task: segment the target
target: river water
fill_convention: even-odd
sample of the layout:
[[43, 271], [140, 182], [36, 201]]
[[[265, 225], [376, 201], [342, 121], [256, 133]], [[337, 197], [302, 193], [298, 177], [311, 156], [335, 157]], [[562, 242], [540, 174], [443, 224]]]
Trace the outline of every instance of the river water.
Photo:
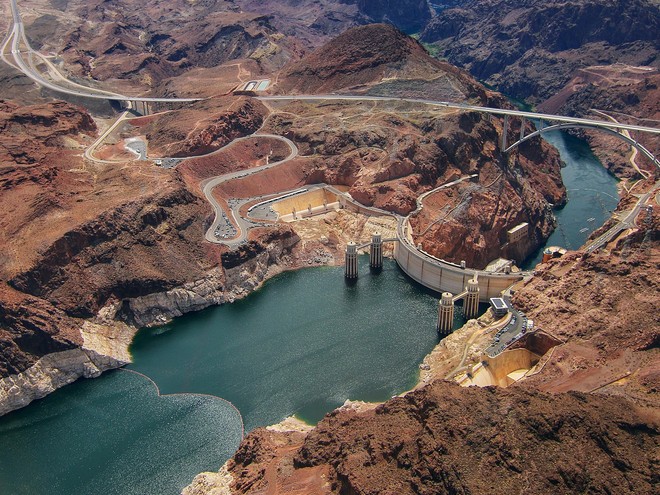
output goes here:
[[[617, 179], [602, 166], [586, 142], [564, 132], [552, 131], [543, 135], [544, 139], [558, 149], [561, 159], [565, 165], [560, 172], [567, 191], [567, 205], [555, 212], [558, 226], [547, 241], [546, 246], [560, 246], [574, 251], [584, 245], [591, 233], [602, 226], [610, 217], [618, 202]], [[532, 268], [541, 261], [544, 248], [541, 248], [524, 263], [523, 268], [528, 269]]]
[[[0, 494], [67, 495], [71, 494], [176, 495], [199, 471], [216, 470], [236, 449], [244, 429], [271, 424], [293, 414], [312, 423], [348, 399], [382, 401], [415, 385], [419, 364], [439, 341], [435, 329], [437, 297], [407, 279], [392, 261], [387, 261], [381, 274], [370, 274], [366, 257], [360, 257], [360, 277], [355, 285], [345, 284], [342, 267], [313, 268], [281, 274], [242, 301], [188, 315], [162, 327], [140, 331], [131, 347], [135, 362], [126, 369], [107, 373], [95, 380], [81, 380], [0, 419]], [[598, 163], [584, 143], [559, 133], [546, 138], [558, 147], [567, 166], [562, 170], [570, 201], [557, 215], [560, 227], [548, 243], [577, 249], [589, 233], [603, 222], [616, 205], [616, 182]], [[463, 324], [458, 315], [455, 326]]]

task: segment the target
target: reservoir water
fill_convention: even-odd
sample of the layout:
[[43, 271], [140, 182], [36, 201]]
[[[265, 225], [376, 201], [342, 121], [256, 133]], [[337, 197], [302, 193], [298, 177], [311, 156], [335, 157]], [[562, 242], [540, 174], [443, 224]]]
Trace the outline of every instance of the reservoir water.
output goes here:
[[216, 395], [232, 402], [241, 412], [247, 430], [279, 421], [293, 414], [313, 423], [348, 399], [383, 401], [414, 386], [419, 364], [439, 340], [435, 329], [437, 298], [406, 278], [393, 261], [387, 260], [381, 274], [370, 274], [367, 257], [361, 257], [358, 283], [350, 287], [344, 282], [343, 267], [315, 268], [286, 273], [268, 281], [262, 289], [240, 301], [189, 315], [163, 327], [141, 330], [132, 347], [134, 362], [128, 369], [148, 375], [159, 386], [162, 398], [148, 379], [129, 371], [115, 371], [95, 380], [82, 380], [54, 393], [44, 399], [0, 419], [0, 494], [176, 494], [200, 471], [218, 469], [237, 447], [241, 434], [241, 418], [229, 403], [206, 396], [165, 394], [188, 392]]
[[[110, 372], [97, 379], [79, 381], [0, 419], [0, 494], [25, 495], [115, 494], [125, 495], [176, 494], [200, 471], [217, 470], [239, 444], [243, 430], [274, 423], [292, 414], [313, 423], [348, 399], [380, 401], [410, 388], [416, 381], [418, 365], [436, 343], [437, 298], [406, 278], [393, 261], [386, 261], [382, 274], [370, 274], [364, 256], [360, 260], [360, 277], [354, 286], [345, 285], [342, 267], [315, 268], [286, 273], [267, 282], [263, 288], [240, 302], [190, 314], [162, 327], [142, 330], [135, 338], [132, 348], [134, 363], [125, 370]], [[616, 205], [616, 180], [603, 169], [583, 142], [556, 132], [545, 137], [558, 147], [566, 166], [562, 171], [570, 201], [557, 215], [559, 227], [548, 243], [575, 249], [582, 244], [591, 231], [599, 227]]]

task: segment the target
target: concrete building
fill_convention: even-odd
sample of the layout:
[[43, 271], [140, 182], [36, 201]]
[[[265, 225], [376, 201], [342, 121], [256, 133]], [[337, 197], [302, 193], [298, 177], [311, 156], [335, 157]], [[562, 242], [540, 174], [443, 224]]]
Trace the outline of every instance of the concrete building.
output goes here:
[[349, 279], [354, 279], [358, 277], [358, 258], [357, 245], [352, 242], [347, 245], [345, 253], [345, 277]]
[[503, 298], [496, 297], [494, 298], [490, 298], [490, 302], [491, 308], [495, 316], [499, 318], [504, 316], [508, 313], [509, 308], [506, 302]]
[[453, 328], [454, 312], [454, 306], [453, 295], [448, 292], [444, 292], [441, 297], [440, 302], [439, 300], [437, 330], [440, 334], [449, 334]]
[[528, 222], [524, 222], [507, 231], [507, 239], [509, 243], [513, 244], [524, 238], [528, 235]]
[[373, 235], [370, 247], [370, 267], [378, 269], [378, 268], [382, 268], [383, 264], [382, 237], [380, 233], [378, 233]]
[[468, 281], [467, 288], [467, 293], [464, 298], [464, 306], [463, 306], [465, 318], [470, 319], [474, 318], [478, 315], [479, 297], [479, 291], [480, 293], [479, 284], [477, 279], [472, 279]]

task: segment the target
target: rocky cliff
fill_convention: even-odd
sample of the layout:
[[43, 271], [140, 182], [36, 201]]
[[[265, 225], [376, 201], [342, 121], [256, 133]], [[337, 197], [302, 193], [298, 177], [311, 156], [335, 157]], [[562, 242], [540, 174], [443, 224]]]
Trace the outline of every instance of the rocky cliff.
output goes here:
[[[430, 385], [367, 411], [357, 412], [350, 407], [330, 413], [308, 434], [296, 432], [282, 433], [261, 429], [252, 432], [224, 468], [225, 493], [246, 494], [368, 494], [507, 493], [523, 491], [530, 494], [595, 492], [606, 493], [652, 493], [656, 482], [654, 450], [658, 447], [658, 416], [653, 411], [634, 406], [624, 399], [591, 396], [577, 393], [553, 395], [519, 389], [473, 388], [464, 389], [448, 382], [436, 381]], [[198, 481], [196, 490], [186, 491], [187, 495], [214, 493]]]
[[530, 1], [498, 0], [478, 1], [466, 1], [459, 7], [445, 10], [430, 22], [421, 35], [421, 41], [435, 44], [441, 55], [453, 63], [466, 68], [476, 77], [496, 87], [505, 94], [537, 103], [554, 95], [572, 78], [577, 70], [584, 67], [622, 62], [632, 65], [658, 65], [658, 40], [656, 34], [660, 28], [660, 11], [656, 2], [648, 0], [611, 0], [605, 1], [583, 0]]
[[[627, 397], [640, 404], [658, 408], [657, 386], [660, 373], [658, 366], [658, 345], [660, 341], [658, 308], [660, 304], [658, 285], [660, 278], [660, 246], [658, 234], [660, 230], [660, 217], [656, 207], [654, 213], [642, 213], [638, 219], [636, 229], [621, 237], [596, 254], [572, 253], [541, 267], [537, 275], [519, 288], [513, 299], [514, 303], [539, 325], [566, 343], [553, 350], [552, 359], [544, 366], [543, 371], [523, 382], [525, 386], [552, 392], [571, 390], [602, 393]], [[631, 194], [622, 200], [621, 211], [628, 210], [637, 198]]]
[[[28, 367], [18, 372], [6, 375], [2, 374], [0, 380], [0, 416], [14, 410], [25, 406], [34, 400], [39, 399], [62, 387], [82, 378], [96, 378], [104, 371], [122, 366], [132, 361], [128, 349], [136, 330], [120, 323], [110, 322], [99, 324], [88, 322], [79, 322], [78, 335], [82, 338], [82, 342], [69, 350], [49, 351]], [[20, 353], [25, 353], [26, 349], [23, 343], [19, 338]], [[43, 347], [49, 341], [42, 338], [40, 342]], [[11, 359], [15, 356], [8, 352], [6, 358]], [[40, 323], [36, 320], [35, 326]]]
[[155, 156], [172, 157], [189, 157], [207, 154], [217, 150], [235, 139], [252, 134], [260, 128], [267, 113], [266, 108], [259, 102], [253, 99], [220, 97], [197, 102], [187, 107], [185, 111], [166, 113], [150, 119], [141, 129], [148, 140], [151, 154]]

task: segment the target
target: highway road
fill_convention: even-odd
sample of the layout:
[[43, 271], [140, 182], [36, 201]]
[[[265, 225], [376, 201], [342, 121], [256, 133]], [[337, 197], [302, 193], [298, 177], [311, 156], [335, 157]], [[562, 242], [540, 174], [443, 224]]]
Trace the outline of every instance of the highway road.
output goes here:
[[[257, 98], [264, 101], [326, 100], [386, 101], [396, 101], [442, 107], [461, 110], [478, 112], [501, 116], [513, 116], [530, 119], [540, 119], [544, 121], [587, 125], [600, 127], [619, 131], [624, 130], [660, 134], [660, 128], [625, 124], [615, 122], [538, 113], [516, 110], [502, 109], [426, 99], [389, 97], [358, 95], [300, 95], [292, 96], [262, 96]], [[199, 101], [203, 98], [174, 98], [130, 96], [90, 89], [73, 89], [57, 85], [47, 80], [24, 61], [21, 55], [20, 45], [22, 41], [29, 53], [35, 53], [30, 46], [25, 34], [24, 27], [17, 4], [17, 0], [11, 0], [11, 4], [13, 19], [13, 25], [11, 34], [12, 42], [11, 46], [14, 59], [20, 70], [39, 85], [58, 92], [88, 98], [107, 100], [124, 101], [136, 100], [146, 102], [190, 102]], [[3, 52], [3, 59], [9, 63], [5, 57]]]
[[585, 249], [586, 252], [590, 253], [600, 248], [610, 242], [619, 234], [625, 230], [635, 228], [635, 221], [642, 208], [650, 198], [660, 191], [660, 181], [657, 181], [651, 189], [647, 193], [640, 195], [638, 200], [634, 207], [626, 216], [589, 244]]
[[617, 123], [599, 120], [546, 114], [516, 110], [486, 107], [443, 101], [425, 99], [359, 95], [283, 95], [281, 96], [260, 96], [256, 98], [263, 101], [294, 101], [301, 100], [312, 101], [316, 100], [325, 101], [329, 100], [346, 101], [367, 101], [402, 102], [419, 104], [484, 113], [501, 116], [513, 116], [530, 119], [536, 119], [553, 122], [591, 125], [616, 130], [624, 129], [630, 131], [646, 132], [660, 135], [660, 128]]
[[[58, 85], [46, 79], [25, 62], [21, 54], [21, 43], [25, 46], [28, 54], [35, 53], [30, 46], [25, 33], [24, 27], [17, 4], [17, 0], [11, 0], [11, 5], [13, 21], [13, 26], [9, 37], [12, 41], [11, 45], [11, 49], [14, 60], [19, 70], [39, 85], [57, 92], [87, 98], [105, 100], [124, 101], [137, 100], [147, 102], [192, 102], [201, 100], [201, 98], [169, 98], [129, 96], [88, 88], [86, 90], [80, 89], [73, 89]], [[4, 56], [4, 50], [9, 40], [8, 38], [3, 47], [3, 61], [9, 63]], [[70, 83], [79, 87], [76, 83]]]
[[106, 160], [99, 159], [94, 156], [96, 149], [110, 134], [113, 130], [117, 128], [128, 116], [128, 112], [123, 112], [120, 116], [96, 141], [85, 150], [84, 155], [85, 158], [91, 161], [102, 163], [111, 164], [116, 164], [116, 161]]
[[[631, 165], [644, 179], [648, 179], [651, 175], [651, 173], [644, 170], [640, 169], [636, 161], [636, 158], [638, 154], [638, 150], [635, 146], [631, 146], [632, 150], [632, 154], [629, 159]], [[592, 112], [603, 116], [607, 118], [613, 122], [619, 123], [617, 119], [607, 113], [592, 108]], [[632, 139], [629, 130], [623, 130], [622, 133], [625, 136], [630, 139]]]

